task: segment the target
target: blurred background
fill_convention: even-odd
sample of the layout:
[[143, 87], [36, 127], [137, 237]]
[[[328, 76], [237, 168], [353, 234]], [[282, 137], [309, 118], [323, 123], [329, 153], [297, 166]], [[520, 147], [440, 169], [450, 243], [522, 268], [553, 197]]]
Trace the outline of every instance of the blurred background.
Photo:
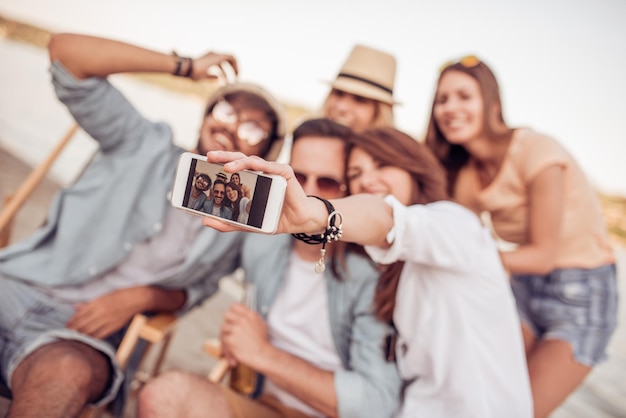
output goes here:
[[[531, 126], [561, 140], [580, 162], [599, 189], [606, 193], [626, 195], [625, 169], [621, 160], [626, 153], [626, 137], [620, 123], [626, 113], [626, 84], [622, 69], [626, 67], [626, 24], [626, 3], [622, 0], [527, 0], [523, 2], [491, 0], [426, 0], [411, 2], [400, 0], [377, 1], [323, 0], [312, 2], [281, 0], [176, 0], [54, 0], [0, 0], [0, 15], [54, 31], [73, 31], [116, 38], [164, 51], [175, 51], [185, 55], [198, 55], [210, 50], [233, 53], [240, 61], [242, 79], [261, 83], [288, 104], [308, 109], [319, 107], [328, 90], [324, 81], [332, 80], [355, 42], [386, 50], [396, 56], [398, 63], [395, 96], [403, 104], [397, 107], [397, 126], [420, 137], [426, 125], [439, 68], [444, 62], [469, 54], [476, 54], [492, 67], [498, 78], [503, 92], [505, 118], [514, 126]], [[3, 88], [2, 102], [10, 101], [16, 92], [8, 95]], [[14, 61], [4, 61], [3, 71], [9, 71]], [[45, 73], [45, 60], [42, 67], [32, 70]]]
[[[0, 92], [0, 146], [29, 164], [36, 164], [72, 121], [55, 99], [49, 84], [47, 56], [44, 49], [49, 31], [71, 31], [110, 37], [167, 52], [174, 50], [183, 55], [198, 55], [210, 50], [235, 54], [239, 60], [242, 80], [261, 83], [285, 103], [291, 122], [319, 107], [328, 91], [328, 82], [334, 78], [355, 42], [389, 51], [398, 59], [395, 95], [402, 105], [396, 106], [397, 127], [420, 138], [426, 126], [438, 73], [441, 64], [467, 54], [476, 54], [492, 67], [501, 85], [505, 118], [512, 126], [529, 126], [555, 137], [575, 156], [603, 198], [612, 234], [626, 243], [626, 228], [622, 197], [626, 196], [626, 139], [621, 124], [626, 114], [626, 80], [621, 69], [626, 68], [625, 28], [626, 4], [623, 0], [529, 0], [522, 2], [490, 0], [427, 0], [409, 3], [402, 0], [318, 1], [314, 4], [300, 1], [206, 0], [151, 1], [147, 0], [55, 0], [0, 0]], [[154, 118], [168, 120], [174, 127], [177, 140], [183, 146], [194, 142], [204, 99], [215, 86], [199, 85], [171, 77], [118, 77], [114, 79], [145, 113]], [[51, 173], [63, 185], [71, 182], [96, 147], [80, 137], [72, 142]], [[154, 89], [155, 83], [166, 89]]]
[[[51, 32], [71, 31], [114, 38], [167, 52], [175, 50], [182, 55], [199, 55], [209, 50], [232, 53], [239, 59], [242, 80], [262, 84], [284, 103], [291, 125], [320, 106], [332, 81], [355, 42], [394, 53], [398, 61], [395, 96], [402, 104], [396, 110], [397, 126], [420, 139], [426, 126], [439, 69], [446, 61], [475, 53], [493, 69], [501, 85], [505, 118], [512, 126], [527, 126], [556, 137], [575, 156], [600, 194], [611, 236], [618, 252], [618, 266], [626, 266], [626, 134], [621, 124], [626, 116], [626, 51], [624, 47], [626, 4], [623, 0], [527, 0], [523, 2], [488, 0], [424, 0], [420, 1], [324, 0], [313, 2], [281, 0], [176, 0], [107, 0], [0, 0], [0, 199], [12, 191], [34, 165], [39, 164], [73, 123], [71, 117], [55, 98], [49, 80], [46, 47]], [[180, 146], [194, 144], [205, 99], [217, 86], [209, 82], [194, 83], [180, 77], [143, 75], [117, 75], [111, 78], [149, 118], [170, 122]], [[553, 417], [626, 417], [626, 311], [621, 308], [622, 323], [610, 346], [610, 361], [597, 368], [580, 388]], [[48, 178], [18, 217], [13, 239], [20, 239], [43, 221], [51, 194], [76, 178], [95, 150], [95, 143], [80, 130], [57, 160]], [[206, 372], [212, 364], [199, 349], [204, 336], [211, 336], [220, 320], [212, 321], [233, 299], [223, 292], [183, 319], [165, 366]], [[620, 268], [620, 289], [626, 288], [626, 269]]]

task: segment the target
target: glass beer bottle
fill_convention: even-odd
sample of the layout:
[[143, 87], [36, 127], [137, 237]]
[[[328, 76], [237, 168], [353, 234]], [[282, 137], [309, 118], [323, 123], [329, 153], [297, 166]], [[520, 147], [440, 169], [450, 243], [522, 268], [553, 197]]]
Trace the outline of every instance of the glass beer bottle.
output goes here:
[[[229, 383], [230, 387], [238, 393], [249, 396], [254, 393], [257, 383], [257, 373], [249, 367], [240, 363], [231, 369]], [[244, 286], [243, 303], [250, 309], [256, 310], [256, 290], [254, 284], [249, 282], [244, 282]]]

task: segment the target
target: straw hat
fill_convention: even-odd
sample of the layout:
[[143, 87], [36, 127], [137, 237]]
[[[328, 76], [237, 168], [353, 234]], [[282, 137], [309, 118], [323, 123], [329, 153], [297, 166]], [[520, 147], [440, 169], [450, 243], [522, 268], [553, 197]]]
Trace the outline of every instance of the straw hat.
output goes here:
[[355, 45], [331, 86], [335, 89], [363, 97], [394, 105], [393, 104], [397, 103], [393, 98], [393, 91], [395, 79], [396, 65], [396, 59], [391, 54], [362, 45]]
[[225, 182], [226, 183], [228, 182], [228, 178], [225, 172], [222, 171], [216, 174], [216, 180], [221, 180]]

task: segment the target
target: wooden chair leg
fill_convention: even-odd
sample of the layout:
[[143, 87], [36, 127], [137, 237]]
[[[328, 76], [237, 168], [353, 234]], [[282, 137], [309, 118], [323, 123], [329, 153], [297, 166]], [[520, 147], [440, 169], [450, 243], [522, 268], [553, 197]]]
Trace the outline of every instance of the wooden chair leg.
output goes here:
[[216, 383], [220, 383], [224, 378], [230, 368], [230, 365], [226, 359], [223, 358], [218, 360], [209, 373], [207, 377], [210, 382]]
[[[177, 319], [174, 315], [161, 313], [149, 318], [145, 315], [141, 314], [136, 314], [128, 327], [120, 344], [116, 352], [116, 359], [120, 368], [123, 370], [128, 366], [129, 360], [133, 357], [133, 352], [138, 349], [141, 341], [146, 342], [145, 347], [142, 347], [143, 352], [140, 357], [141, 359], [137, 366], [137, 370], [130, 385], [131, 392], [135, 390], [152, 377], [159, 372], [166, 356], [173, 333]], [[155, 363], [150, 372], [142, 374], [140, 369], [148, 351], [154, 344], [161, 344]], [[106, 411], [107, 406], [103, 406], [97, 408], [87, 407], [80, 418], [100, 418], [102, 414]]]
[[210, 371], [206, 378], [213, 383], [219, 383], [223, 380], [230, 369], [230, 365], [226, 359], [224, 358], [220, 341], [216, 339], [208, 339], [203, 345], [204, 351], [211, 356], [217, 359], [217, 362]]
[[[0, 248], [3, 248], [7, 246], [10, 240], [11, 229], [12, 227], [12, 222], [8, 222], [3, 228], [0, 228]], [[12, 198], [12, 195], [9, 195], [5, 197], [3, 207], [6, 208], [9, 204]]]
[[12, 221], [15, 215], [22, 205], [46, 175], [56, 159], [63, 149], [78, 130], [78, 125], [74, 124], [64, 135], [57, 145], [53, 149], [49, 156], [37, 167], [30, 173], [15, 193], [13, 198], [9, 202], [5, 202], [5, 205], [0, 213], [0, 231], [4, 230], [8, 224]]
[[116, 352], [116, 357], [118, 364], [121, 369], [125, 369], [128, 361], [140, 337], [142, 329], [148, 321], [148, 318], [144, 315], [140, 314], [136, 314], [130, 324]]
[[171, 342], [173, 334], [169, 332], [164, 338], [162, 342], [161, 341], [161, 346], [156, 360], [152, 368], [151, 376], [156, 376], [161, 372], [161, 368], [163, 364]]

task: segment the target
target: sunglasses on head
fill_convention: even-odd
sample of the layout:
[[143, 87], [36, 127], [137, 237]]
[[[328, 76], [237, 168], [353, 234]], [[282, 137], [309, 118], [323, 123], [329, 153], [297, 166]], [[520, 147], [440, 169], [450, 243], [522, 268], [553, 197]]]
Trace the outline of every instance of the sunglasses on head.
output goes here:
[[[337, 194], [346, 190], [346, 186], [341, 182], [333, 178], [321, 176], [316, 178], [316, 184], [321, 193]], [[308, 181], [310, 176], [299, 172], [295, 172], [294, 174], [296, 178], [300, 185], [304, 187]]]
[[479, 65], [481, 61], [474, 55], [469, 55], [465, 56], [460, 58], [461, 59], [449, 61], [443, 64], [440, 68], [440, 74], [447, 68], [456, 64], [460, 64], [463, 68], [471, 68], [475, 67]]
[[251, 146], [256, 146], [264, 140], [269, 137], [269, 133], [264, 130], [256, 121], [240, 121], [239, 117], [236, 110], [231, 104], [224, 100], [219, 100], [213, 107], [210, 113], [211, 117], [217, 122], [223, 125], [228, 126], [236, 125], [235, 135], [240, 140]]

